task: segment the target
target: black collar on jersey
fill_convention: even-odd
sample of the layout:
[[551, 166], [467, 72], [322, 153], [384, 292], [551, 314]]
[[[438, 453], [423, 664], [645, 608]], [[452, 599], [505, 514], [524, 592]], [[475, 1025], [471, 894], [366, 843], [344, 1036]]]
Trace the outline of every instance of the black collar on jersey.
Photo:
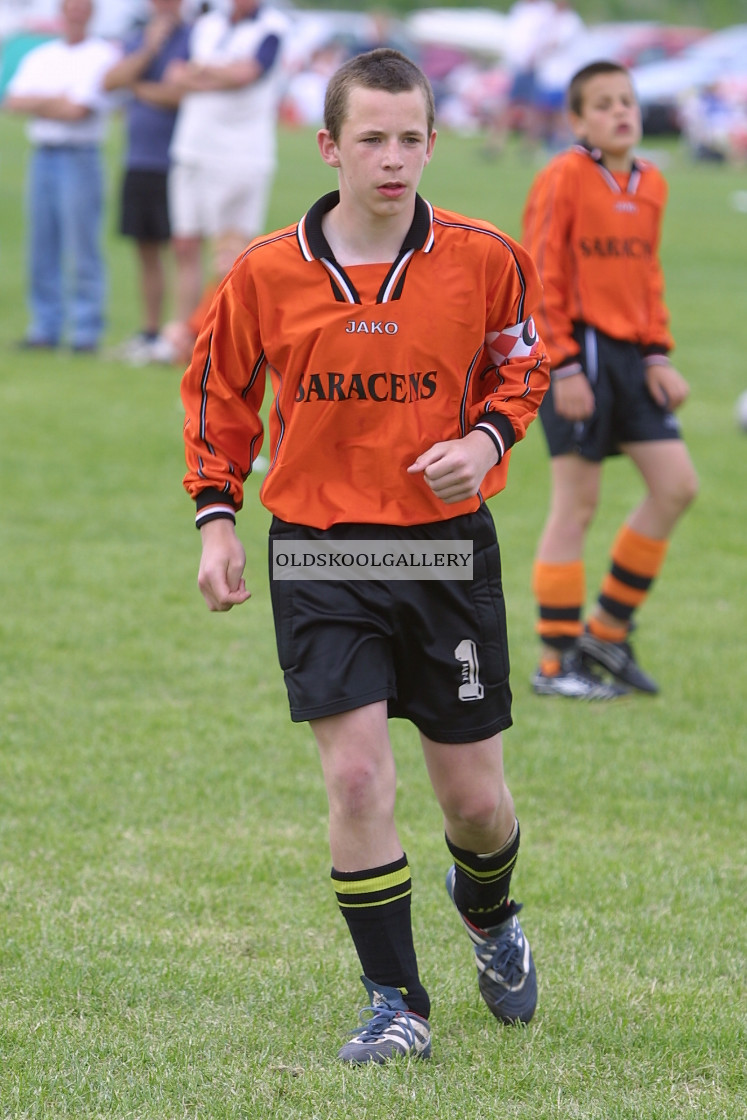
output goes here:
[[[336, 261], [322, 228], [322, 220], [325, 214], [339, 203], [339, 191], [332, 191], [315, 202], [297, 226], [297, 237], [301, 251], [306, 260], [319, 260], [327, 269], [335, 299], [341, 302], [362, 303], [352, 282], [341, 265]], [[432, 206], [416, 194], [413, 220], [395, 261], [391, 265], [377, 295], [376, 303], [383, 303], [400, 298], [410, 260], [416, 251], [430, 252], [434, 243]]]
[[[613, 191], [622, 194], [622, 189], [613, 175], [604, 164], [601, 150], [597, 148], [590, 148], [587, 144], [580, 143], [575, 146], [577, 150], [586, 154], [595, 162]], [[635, 194], [643, 171], [643, 166], [637, 159], [633, 158], [627, 184], [624, 193]]]

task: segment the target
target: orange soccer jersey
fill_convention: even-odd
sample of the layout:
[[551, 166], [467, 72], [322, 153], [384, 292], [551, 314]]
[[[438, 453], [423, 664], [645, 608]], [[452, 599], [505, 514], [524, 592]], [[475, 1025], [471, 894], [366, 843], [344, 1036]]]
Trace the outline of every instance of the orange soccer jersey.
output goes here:
[[324, 529], [341, 522], [411, 525], [442, 520], [476, 510], [482, 497], [448, 506], [436, 497], [420, 475], [409, 475], [406, 468], [435, 442], [461, 437], [477, 426], [493, 439], [501, 461], [485, 476], [482, 499], [504, 488], [511, 445], [524, 436], [548, 385], [548, 363], [531, 318], [542, 294], [537, 272], [526, 250], [491, 225], [432, 207], [418, 196], [413, 223], [395, 263], [342, 268], [335, 260], [322, 231], [322, 216], [338, 199], [335, 191], [318, 201], [298, 224], [255, 240], [222, 283], [204, 323], [182, 385], [187, 466], [184, 486], [197, 503], [198, 523], [241, 507], [244, 482], [265, 436], [260, 414], [268, 371], [273, 389], [269, 412], [269, 467], [260, 492], [263, 504], [280, 519]]
[[574, 361], [580, 352], [572, 334], [574, 322], [589, 325], [612, 337], [639, 344], [644, 355], [668, 352], [673, 345], [663, 298], [663, 277], [658, 255], [662, 217], [667, 195], [667, 184], [660, 172], [646, 160], [636, 160], [630, 174], [610, 173], [595, 154], [579, 145], [555, 157], [535, 178], [525, 205], [522, 240], [538, 266], [544, 289], [543, 303], [537, 314], [537, 325], [554, 369]]

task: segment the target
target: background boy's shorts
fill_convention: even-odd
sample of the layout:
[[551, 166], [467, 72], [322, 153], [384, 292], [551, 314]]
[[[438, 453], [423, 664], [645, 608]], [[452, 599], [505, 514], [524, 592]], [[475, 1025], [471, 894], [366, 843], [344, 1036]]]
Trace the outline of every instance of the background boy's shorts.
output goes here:
[[121, 235], [141, 241], [161, 243], [170, 240], [170, 228], [167, 195], [167, 173], [163, 171], [128, 169], [122, 180], [120, 230]]
[[185, 237], [214, 237], [230, 231], [243, 234], [247, 241], [264, 230], [274, 169], [248, 169], [242, 164], [237, 167], [175, 163], [170, 170], [168, 181], [169, 207], [174, 235]]
[[580, 347], [580, 361], [595, 395], [595, 411], [589, 420], [574, 423], [558, 416], [555, 411], [552, 385], [543, 399], [539, 413], [551, 457], [576, 452], [586, 459], [597, 462], [620, 453], [620, 443], [681, 439], [680, 425], [675, 416], [654, 401], [646, 386], [644, 365], [640, 348], [635, 344], [614, 339], [591, 327], [580, 325], [573, 333]]
[[[431, 740], [448, 743], [476, 742], [512, 725], [505, 606], [502, 592], [500, 554], [491, 513], [484, 504], [476, 513], [441, 522], [407, 527], [352, 524], [337, 525], [325, 531], [273, 520], [270, 532], [270, 578], [278, 652], [294, 721], [305, 721], [346, 711], [387, 699], [389, 716], [409, 719]], [[273, 542], [328, 540], [448, 540], [473, 542], [473, 580], [272, 580]]]

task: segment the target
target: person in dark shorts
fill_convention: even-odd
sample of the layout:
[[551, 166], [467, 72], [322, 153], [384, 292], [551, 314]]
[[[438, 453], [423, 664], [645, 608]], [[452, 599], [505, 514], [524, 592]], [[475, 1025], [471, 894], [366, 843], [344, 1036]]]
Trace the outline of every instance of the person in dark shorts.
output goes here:
[[509, 888], [519, 848], [519, 824], [504, 776], [501, 733], [512, 724], [508, 651], [498, 543], [486, 499], [505, 487], [510, 449], [525, 433], [548, 386], [547, 361], [531, 315], [541, 295], [537, 271], [525, 250], [491, 224], [431, 206], [416, 190], [435, 143], [433, 92], [422, 70], [395, 49], [383, 48], [358, 55], [339, 68], [327, 86], [324, 126], [316, 137], [323, 161], [336, 171], [339, 188], [319, 199], [299, 222], [253, 240], [217, 291], [181, 385], [185, 409], [186, 489], [195, 501], [203, 545], [198, 584], [210, 610], [226, 611], [250, 597], [244, 579], [245, 554], [234, 529], [246, 479], [263, 442], [262, 402], [270, 377], [269, 465], [259, 496], [271, 513], [270, 582], [278, 651], [294, 721], [309, 721], [317, 743], [328, 797], [333, 886], [360, 962], [369, 1016], [337, 1056], [353, 1065], [431, 1054], [430, 999], [420, 975], [411, 926], [411, 872], [395, 824], [396, 770], [387, 719], [406, 718], [417, 727], [433, 789], [442, 810], [450, 858], [446, 886], [475, 952], [481, 995], [502, 1023], [529, 1022], [537, 1001], [536, 970]]
[[167, 270], [166, 253], [171, 237], [167, 192], [169, 150], [180, 96], [177, 87], [168, 81], [168, 67], [174, 61], [188, 58], [190, 27], [180, 20], [180, 0], [150, 0], [150, 19], [125, 41], [123, 58], [107, 73], [104, 84], [108, 90], [127, 90], [125, 107], [127, 145], [121, 191], [120, 234], [133, 240], [137, 255], [143, 328], [122, 348], [122, 356], [135, 364], [148, 363], [156, 353], [167, 297]]
[[[538, 265], [545, 292], [537, 323], [552, 362], [551, 387], [539, 410], [551, 457], [551, 505], [536, 554], [533, 577], [542, 652], [532, 683], [536, 694], [606, 701], [633, 690], [651, 694], [659, 691], [655, 680], [638, 665], [629, 638], [635, 618], [662, 566], [673, 528], [697, 493], [697, 478], [674, 413], [687, 398], [689, 386], [668, 358], [673, 342], [669, 331], [658, 246], [668, 187], [657, 167], [633, 154], [642, 134], [640, 112], [628, 72], [619, 64], [600, 60], [577, 72], [569, 85], [569, 120], [578, 143], [552, 160], [536, 177], [525, 204], [522, 239]], [[603, 460], [619, 453], [630, 457], [647, 490], [619, 531], [612, 545], [610, 566], [584, 628], [585, 574], [583, 555], [586, 534], [598, 504]]]

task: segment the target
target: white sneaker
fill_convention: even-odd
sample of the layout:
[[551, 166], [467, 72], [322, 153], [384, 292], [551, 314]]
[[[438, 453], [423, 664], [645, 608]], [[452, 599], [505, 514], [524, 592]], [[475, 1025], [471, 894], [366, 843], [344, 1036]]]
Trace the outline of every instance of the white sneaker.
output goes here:
[[539, 695], [552, 695], [588, 701], [613, 700], [628, 694], [628, 689], [617, 683], [603, 681], [582, 658], [576, 649], [565, 652], [562, 658], [560, 671], [554, 675], [546, 675], [538, 667], [531, 680], [532, 689]]
[[163, 334], [159, 334], [155, 340], [150, 345], [150, 354], [149, 361], [159, 364], [174, 364], [176, 360], [176, 350], [173, 343], [167, 338]]
[[153, 341], [147, 338], [143, 333], [139, 333], [112, 350], [109, 356], [117, 360], [125, 362], [133, 366], [138, 367], [146, 365], [151, 359], [150, 355]]

